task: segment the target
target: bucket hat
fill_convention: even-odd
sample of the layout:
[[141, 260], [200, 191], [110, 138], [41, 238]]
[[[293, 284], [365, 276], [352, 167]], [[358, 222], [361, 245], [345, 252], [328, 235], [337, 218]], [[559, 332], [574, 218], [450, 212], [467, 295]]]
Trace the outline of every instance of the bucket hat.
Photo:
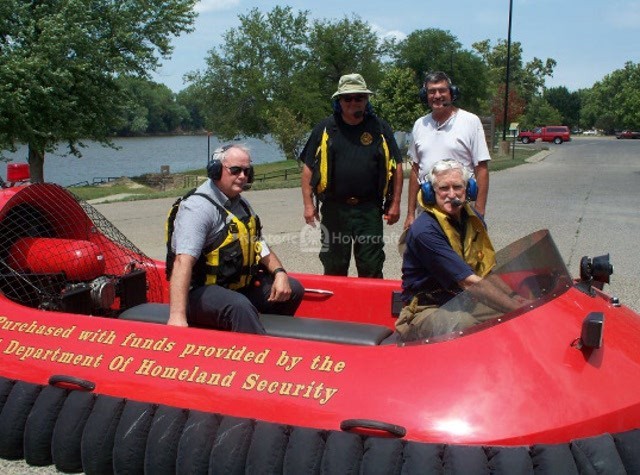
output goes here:
[[360, 74], [350, 74], [341, 76], [338, 86], [338, 90], [332, 95], [332, 99], [333, 99], [340, 95], [347, 94], [368, 94], [372, 95], [374, 93], [368, 89], [365, 81]]

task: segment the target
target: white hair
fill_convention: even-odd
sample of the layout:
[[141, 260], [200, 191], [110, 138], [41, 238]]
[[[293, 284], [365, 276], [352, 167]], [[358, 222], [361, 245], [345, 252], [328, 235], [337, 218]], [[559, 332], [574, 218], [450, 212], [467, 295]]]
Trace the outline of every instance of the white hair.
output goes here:
[[212, 157], [213, 160], [218, 160], [224, 162], [230, 149], [234, 148], [238, 149], [242, 151], [248, 155], [251, 161], [251, 155], [250, 150], [247, 146], [240, 144], [228, 144], [218, 148], [213, 152]]
[[440, 173], [451, 170], [456, 170], [460, 171], [465, 185], [465, 187], [472, 175], [470, 171], [461, 163], [453, 159], [444, 159], [435, 163], [427, 173], [425, 176], [425, 180], [431, 183], [435, 188], [437, 177]]

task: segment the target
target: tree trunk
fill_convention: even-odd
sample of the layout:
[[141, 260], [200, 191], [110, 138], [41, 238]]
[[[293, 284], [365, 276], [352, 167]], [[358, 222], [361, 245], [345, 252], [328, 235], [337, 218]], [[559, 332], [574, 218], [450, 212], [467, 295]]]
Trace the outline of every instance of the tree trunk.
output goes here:
[[28, 151], [28, 160], [30, 172], [30, 179], [32, 183], [40, 183], [44, 182], [44, 176], [43, 172], [44, 164], [45, 153], [43, 149], [39, 149], [36, 145], [29, 144]]

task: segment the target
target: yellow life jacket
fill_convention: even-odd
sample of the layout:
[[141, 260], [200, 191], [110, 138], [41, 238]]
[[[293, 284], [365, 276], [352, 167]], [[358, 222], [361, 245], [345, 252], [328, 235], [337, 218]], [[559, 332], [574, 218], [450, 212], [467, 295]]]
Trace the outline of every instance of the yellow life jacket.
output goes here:
[[[332, 168], [330, 162], [332, 158], [331, 149], [331, 136], [338, 128], [332, 115], [328, 125], [324, 128], [319, 145], [316, 150], [315, 161], [311, 183], [315, 194], [322, 197], [330, 188], [331, 180], [330, 171]], [[382, 131], [382, 127], [376, 117], [380, 130], [382, 159], [381, 164], [381, 171], [384, 175], [379, 192], [385, 203], [385, 208], [390, 205], [393, 194], [393, 178], [397, 165], [396, 160], [391, 155], [387, 141]]]
[[471, 267], [475, 274], [481, 277], [485, 277], [496, 266], [495, 252], [487, 231], [482, 221], [476, 214], [469, 203], [465, 203], [464, 207], [468, 215], [465, 232], [464, 243], [462, 242], [459, 231], [451, 223], [447, 214], [443, 212], [435, 205], [427, 205], [423, 206], [426, 211], [436, 218], [454, 251]]
[[213, 200], [207, 194], [195, 193], [195, 189], [175, 201], [170, 210], [166, 224], [166, 239], [167, 247], [166, 270], [168, 281], [171, 276], [175, 254], [171, 246], [172, 235], [174, 231], [174, 221], [181, 201], [193, 195], [204, 197], [217, 208], [221, 215], [226, 217], [225, 222], [226, 236], [222, 243], [217, 246], [204, 249], [193, 268], [191, 285], [195, 287], [216, 284], [234, 290], [242, 288], [250, 284], [252, 279], [257, 273], [262, 247], [260, 242], [261, 232], [261, 225], [258, 216], [254, 214], [244, 200], [239, 201], [247, 212], [247, 217], [243, 219], [238, 218], [228, 210]]
[[259, 220], [256, 215], [251, 214], [243, 221], [227, 210], [227, 215], [227, 235], [224, 241], [217, 247], [203, 252], [206, 267], [204, 285], [212, 285], [217, 284], [230, 289], [235, 290], [245, 287], [250, 284], [258, 269], [262, 247], [259, 240], [260, 234]]

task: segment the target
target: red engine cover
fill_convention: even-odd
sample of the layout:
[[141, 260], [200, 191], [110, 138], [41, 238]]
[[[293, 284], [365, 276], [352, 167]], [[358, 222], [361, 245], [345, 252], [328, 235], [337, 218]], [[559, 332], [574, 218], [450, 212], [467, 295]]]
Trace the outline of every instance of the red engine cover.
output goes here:
[[94, 279], [103, 274], [105, 269], [105, 262], [104, 257], [98, 246], [86, 240], [79, 240], [39, 237], [24, 237], [16, 241], [11, 248], [8, 261], [10, 265], [20, 271], [36, 273], [55, 273], [64, 272], [68, 279], [74, 281], [86, 281]]

